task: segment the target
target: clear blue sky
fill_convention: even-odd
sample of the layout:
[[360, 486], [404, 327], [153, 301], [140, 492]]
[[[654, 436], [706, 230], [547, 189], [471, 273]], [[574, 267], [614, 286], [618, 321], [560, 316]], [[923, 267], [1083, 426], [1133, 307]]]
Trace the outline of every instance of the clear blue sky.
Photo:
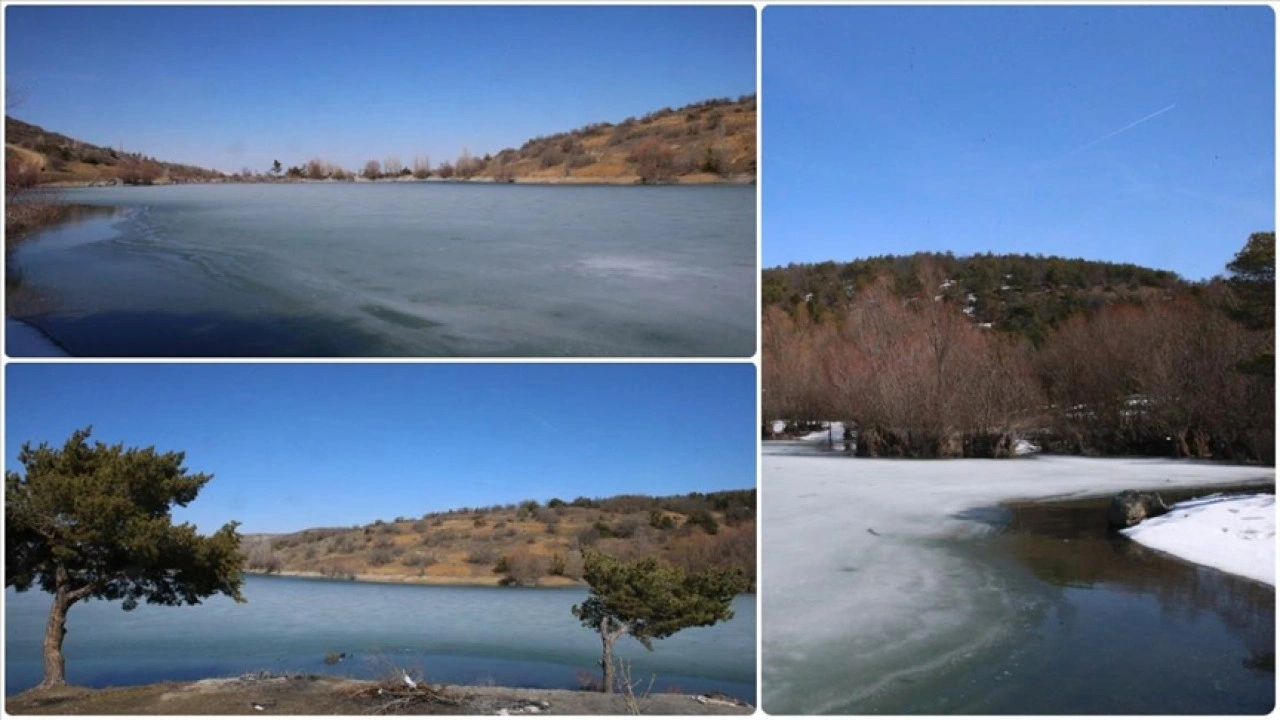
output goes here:
[[765, 266], [924, 251], [1028, 253], [1139, 263], [1198, 279], [1219, 273], [1253, 231], [1274, 229], [1274, 15], [1268, 7], [1026, 7], [769, 7], [763, 13], [763, 261]]
[[415, 154], [429, 154], [433, 162], [454, 161], [464, 146], [477, 156], [592, 122], [616, 122], [668, 106], [755, 92], [755, 8], [748, 6], [700, 7], [307, 7], [7, 7], [6, 12], [6, 81], [26, 98], [12, 115], [89, 142], [140, 151], [164, 159], [238, 171], [243, 165], [261, 171], [276, 157], [288, 166], [318, 156], [353, 168], [395, 154], [407, 165]]
[[659, 495], [755, 487], [755, 371], [752, 365], [508, 364], [8, 364], [6, 368], [5, 436], [7, 469], [21, 470], [15, 459], [23, 441], [60, 446], [74, 430], [91, 424], [96, 441], [185, 451], [188, 470], [215, 474], [195, 502], [174, 517], [194, 522], [205, 532], [235, 518], [246, 532], [290, 531], [317, 526], [342, 526], [459, 507], [633, 493]]

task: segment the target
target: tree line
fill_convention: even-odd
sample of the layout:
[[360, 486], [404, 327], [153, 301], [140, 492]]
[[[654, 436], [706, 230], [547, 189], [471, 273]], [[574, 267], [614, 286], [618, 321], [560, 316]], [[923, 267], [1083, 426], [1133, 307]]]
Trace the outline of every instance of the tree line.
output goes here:
[[[844, 420], [857, 455], [906, 457], [1002, 457], [1012, 455], [1020, 439], [1032, 440], [1050, 451], [1089, 454], [1132, 454], [1274, 462], [1274, 232], [1253, 234], [1228, 268], [1232, 276], [1197, 284], [1185, 283], [1172, 274], [1126, 266], [994, 257], [956, 260], [932, 255], [873, 259], [855, 267], [795, 266], [780, 272], [803, 278], [840, 277], [842, 297], [814, 308], [816, 293], [778, 300], [779, 288], [796, 287], [776, 274], [762, 324], [763, 419]], [[1078, 288], [1070, 300], [1052, 305], [1034, 334], [1015, 323], [984, 319], [970, 284], [981, 266], [1023, 267], [1024, 276], [1001, 272], [993, 282], [1000, 282], [1014, 305], [1030, 286], [1058, 283]]]
[[755, 95], [746, 95], [736, 99], [718, 98], [675, 108], [666, 107], [638, 118], [630, 117], [617, 124], [605, 122], [589, 124], [575, 130], [532, 138], [517, 148], [506, 148], [493, 154], [473, 155], [466, 147], [455, 160], [432, 165], [429, 157], [417, 155], [409, 166], [397, 156], [370, 159], [355, 171], [316, 157], [303, 164], [284, 167], [278, 159], [264, 171], [245, 168], [231, 178], [238, 181], [264, 181], [277, 179], [354, 181], [359, 178], [370, 180], [405, 178], [471, 179], [484, 176], [498, 182], [511, 182], [517, 177], [604, 177], [632, 174], [642, 183], [665, 183], [693, 173], [708, 173], [724, 178], [740, 174], [752, 175], [756, 172]]

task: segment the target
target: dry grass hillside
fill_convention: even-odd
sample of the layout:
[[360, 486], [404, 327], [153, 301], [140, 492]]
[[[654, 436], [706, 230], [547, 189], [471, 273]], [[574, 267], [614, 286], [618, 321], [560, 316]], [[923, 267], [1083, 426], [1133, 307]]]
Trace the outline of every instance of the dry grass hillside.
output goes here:
[[224, 177], [220, 172], [192, 166], [164, 162], [136, 153], [128, 153], [91, 144], [6, 116], [5, 127], [7, 185], [15, 181], [24, 186], [63, 183], [122, 182], [128, 184], [143, 184], [204, 181]]
[[352, 579], [452, 584], [570, 585], [581, 582], [583, 550], [592, 549], [623, 558], [654, 556], [692, 571], [714, 567], [742, 569], [754, 584], [756, 549], [756, 495], [754, 489], [668, 497], [624, 496], [602, 499], [550, 500], [544, 505], [530, 499], [514, 505], [462, 509], [347, 528], [319, 528], [278, 535], [247, 535], [244, 540], [248, 570]]
[[734, 99], [709, 100], [676, 109], [664, 108], [640, 118], [628, 118], [619, 123], [596, 123], [573, 131], [529, 140], [519, 149], [506, 149], [487, 159], [479, 175], [499, 180], [516, 179], [554, 181], [701, 182], [721, 182], [729, 179], [752, 180], [757, 170], [756, 97], [752, 95]]
[[72, 185], [98, 183], [148, 184], [216, 181], [260, 182], [440, 179], [509, 182], [656, 184], [666, 183], [753, 182], [757, 171], [757, 106], [755, 94], [737, 98], [712, 99], [674, 109], [666, 107], [639, 118], [628, 118], [618, 123], [600, 122], [571, 131], [531, 139], [519, 147], [477, 157], [464, 150], [457, 159], [432, 166], [428, 159], [416, 157], [410, 168], [394, 158], [369, 161], [362, 170], [347, 169], [317, 157], [287, 168], [246, 170], [231, 176], [213, 170], [161, 161], [136, 153], [94, 145], [6, 116], [6, 177], [20, 187], [56, 184]]

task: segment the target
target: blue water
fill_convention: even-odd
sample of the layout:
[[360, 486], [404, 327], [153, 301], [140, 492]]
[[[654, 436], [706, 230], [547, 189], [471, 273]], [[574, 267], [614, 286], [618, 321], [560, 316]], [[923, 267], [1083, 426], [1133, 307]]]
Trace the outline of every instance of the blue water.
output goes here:
[[[580, 626], [569, 610], [587, 596], [584, 589], [534, 589], [433, 587], [312, 580], [252, 576], [245, 579], [245, 605], [217, 596], [198, 606], [172, 607], [144, 606], [127, 613], [116, 603], [88, 601], [71, 608], [64, 650], [69, 683], [98, 687], [228, 676], [257, 671], [326, 673], [363, 678], [382, 676], [393, 667], [405, 668], [431, 682], [576, 689], [584, 673], [598, 674], [600, 636]], [[709, 628], [692, 628], [655, 643], [652, 653], [628, 637], [618, 643], [618, 655], [632, 662], [632, 677], [654, 680], [654, 692], [676, 688], [693, 694], [716, 690], [755, 703], [756, 603], [754, 594], [735, 600], [735, 619]], [[37, 590], [19, 594], [10, 589], [5, 592], [5, 695], [34, 687], [42, 676], [41, 642], [51, 598]], [[346, 652], [352, 657], [333, 666], [323, 663], [325, 654]]]
[[756, 345], [756, 189], [742, 186], [604, 187], [426, 183], [331, 184], [207, 185], [66, 190], [66, 202], [120, 208], [118, 215], [92, 217], [27, 238], [8, 258], [10, 269], [39, 300], [22, 310], [23, 318], [74, 356], [190, 357], [469, 356], [751, 356]]

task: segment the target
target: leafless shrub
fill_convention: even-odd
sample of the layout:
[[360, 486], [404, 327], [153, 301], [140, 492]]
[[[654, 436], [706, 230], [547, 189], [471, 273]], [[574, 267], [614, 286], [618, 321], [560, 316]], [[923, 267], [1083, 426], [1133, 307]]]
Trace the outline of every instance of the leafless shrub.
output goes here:
[[413, 176], [418, 179], [425, 179], [431, 175], [431, 166], [429, 157], [425, 156], [415, 156], [413, 163]]
[[675, 153], [671, 147], [654, 140], [646, 140], [637, 145], [628, 156], [628, 160], [635, 164], [637, 174], [641, 182], [647, 184], [668, 182], [674, 179], [677, 170], [676, 165]]
[[499, 559], [500, 555], [496, 549], [488, 545], [480, 545], [472, 547], [466, 558], [466, 562], [470, 564], [481, 565], [492, 565]]

